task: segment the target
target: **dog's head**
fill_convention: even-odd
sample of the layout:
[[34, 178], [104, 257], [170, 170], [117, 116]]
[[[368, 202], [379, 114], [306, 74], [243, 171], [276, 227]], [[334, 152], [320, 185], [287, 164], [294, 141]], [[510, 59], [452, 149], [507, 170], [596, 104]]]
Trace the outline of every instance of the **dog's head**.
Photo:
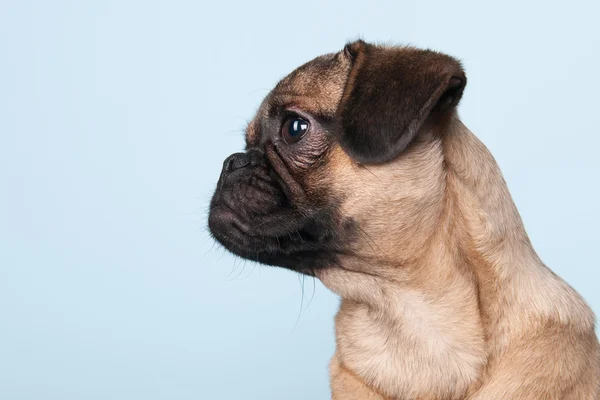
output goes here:
[[[444, 170], [441, 143], [436, 137], [437, 127], [449, 123], [466, 83], [465, 75], [457, 60], [441, 53], [405, 47], [384, 47], [357, 41], [347, 45], [338, 53], [321, 56], [300, 67], [278, 83], [263, 102], [256, 116], [246, 128], [246, 152], [235, 153], [226, 159], [210, 208], [209, 227], [215, 239], [236, 255], [267, 264], [285, 267], [313, 275], [315, 270], [342, 265], [339, 261], [345, 257], [357, 260], [393, 253], [396, 262], [403, 246], [420, 247], [434, 227], [442, 199]], [[397, 241], [403, 236], [412, 235], [411, 241]]]

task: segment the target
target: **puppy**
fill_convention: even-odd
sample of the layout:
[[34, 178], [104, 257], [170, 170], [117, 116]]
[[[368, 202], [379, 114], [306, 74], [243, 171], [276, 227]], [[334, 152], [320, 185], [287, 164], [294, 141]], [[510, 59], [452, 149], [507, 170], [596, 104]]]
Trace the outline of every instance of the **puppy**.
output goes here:
[[533, 249], [497, 164], [485, 147], [460, 121], [455, 110], [467, 81], [460, 63], [445, 54], [412, 48], [377, 46], [360, 40], [346, 45], [341, 52], [317, 57], [281, 80], [265, 99], [246, 130], [246, 151], [226, 158], [210, 208], [209, 227], [215, 239], [234, 254], [265, 264], [283, 267], [317, 277], [343, 300], [336, 318], [336, 351], [330, 363], [332, 399], [477, 400], [600, 399], [600, 354], [593, 313], [580, 296], [543, 264]]

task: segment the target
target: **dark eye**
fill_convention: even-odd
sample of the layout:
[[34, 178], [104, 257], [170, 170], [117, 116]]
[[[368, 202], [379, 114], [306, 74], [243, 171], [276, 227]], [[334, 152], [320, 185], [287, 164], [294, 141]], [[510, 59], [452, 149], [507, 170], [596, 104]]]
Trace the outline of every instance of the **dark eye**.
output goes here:
[[286, 121], [282, 127], [282, 131], [281, 133], [284, 140], [288, 143], [295, 143], [299, 141], [308, 131], [310, 127], [309, 122], [301, 118], [297, 117], [293, 117], [286, 120]]

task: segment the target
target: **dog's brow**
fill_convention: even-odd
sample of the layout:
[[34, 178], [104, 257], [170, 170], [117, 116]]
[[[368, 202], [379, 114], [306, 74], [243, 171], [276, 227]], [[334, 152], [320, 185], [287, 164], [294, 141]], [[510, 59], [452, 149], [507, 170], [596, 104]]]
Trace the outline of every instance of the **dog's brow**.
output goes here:
[[276, 96], [279, 98], [269, 107], [269, 116], [273, 117], [279, 114], [283, 110], [300, 110], [317, 117], [321, 116], [324, 118], [332, 118], [336, 111], [336, 109], [329, 106], [328, 104], [318, 100], [308, 94], [286, 93], [286, 94]]

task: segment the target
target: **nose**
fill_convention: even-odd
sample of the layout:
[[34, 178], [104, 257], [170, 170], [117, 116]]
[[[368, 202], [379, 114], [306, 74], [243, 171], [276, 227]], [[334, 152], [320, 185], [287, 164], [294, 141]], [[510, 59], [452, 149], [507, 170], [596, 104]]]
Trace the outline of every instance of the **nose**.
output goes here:
[[[243, 178], [247, 173], [251, 173], [251, 168], [265, 165], [265, 157], [262, 151], [253, 148], [245, 152], [233, 153], [224, 160], [222, 170], [217, 185], [218, 189], [222, 189], [228, 181], [234, 180], [238, 178]], [[239, 171], [239, 174], [234, 172]]]
[[250, 164], [251, 160], [248, 154], [243, 152], [235, 153], [226, 158], [223, 165], [223, 173], [229, 173], [247, 166]]

